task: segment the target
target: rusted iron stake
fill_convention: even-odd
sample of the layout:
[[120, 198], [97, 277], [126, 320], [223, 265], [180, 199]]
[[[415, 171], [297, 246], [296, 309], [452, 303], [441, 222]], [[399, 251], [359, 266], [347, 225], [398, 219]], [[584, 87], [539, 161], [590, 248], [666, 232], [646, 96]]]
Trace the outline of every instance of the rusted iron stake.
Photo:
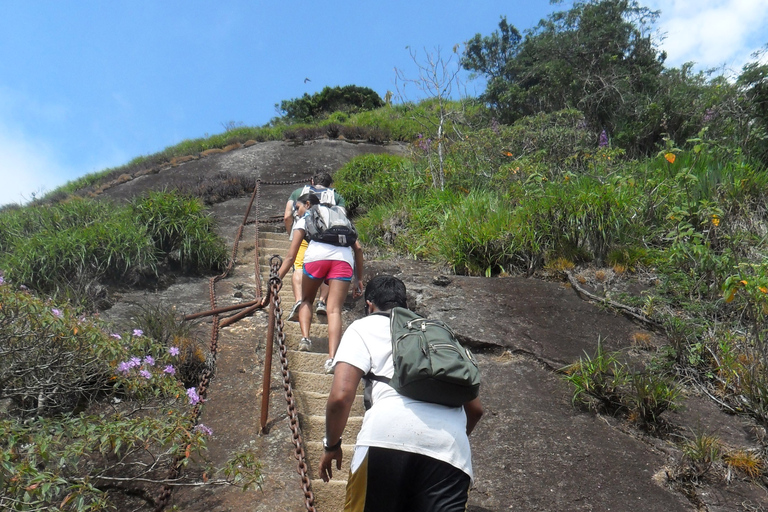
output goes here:
[[234, 315], [225, 319], [220, 322], [220, 326], [223, 327], [227, 326], [241, 319], [254, 313], [258, 309], [263, 307], [261, 303], [254, 305], [250, 306], [246, 309], [245, 309]]
[[190, 320], [206, 316], [210, 316], [221, 313], [244, 308], [253, 306], [261, 303], [261, 298], [259, 298], [254, 300], [239, 304], [224, 307], [213, 310], [196, 313], [185, 316], [183, 320]]
[[270, 294], [269, 319], [265, 350], [265, 357], [263, 373], [262, 399], [260, 421], [261, 431], [264, 432], [266, 427], [268, 416], [270, 388], [271, 386], [271, 371], [273, 351], [275, 323], [275, 303], [271, 298], [271, 290], [267, 290]]

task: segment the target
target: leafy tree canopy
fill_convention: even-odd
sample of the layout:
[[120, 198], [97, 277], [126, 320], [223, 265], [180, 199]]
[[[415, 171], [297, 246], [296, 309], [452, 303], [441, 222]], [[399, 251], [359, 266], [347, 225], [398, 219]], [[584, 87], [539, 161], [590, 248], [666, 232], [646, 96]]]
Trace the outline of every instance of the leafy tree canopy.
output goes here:
[[324, 87], [321, 92], [310, 95], [306, 93], [300, 98], [284, 100], [280, 103], [279, 110], [287, 121], [291, 123], [303, 122], [308, 123], [320, 120], [337, 111], [353, 113], [371, 110], [384, 106], [384, 102], [376, 92], [369, 88], [352, 85], [341, 87]]
[[462, 61], [463, 67], [486, 77], [489, 83], [482, 97], [495, 111], [501, 122], [510, 123], [521, 117], [539, 112], [551, 112], [567, 108], [577, 108], [583, 112], [589, 125], [596, 130], [606, 129], [610, 133], [619, 133], [627, 122], [636, 126], [636, 116], [642, 115], [647, 98], [658, 90], [666, 54], [657, 50], [647, 28], [658, 17], [658, 12], [642, 7], [634, 0], [591, 0], [576, 2], [571, 10], [552, 14], [523, 36], [502, 16], [498, 30], [489, 36], [475, 35], [467, 44]]

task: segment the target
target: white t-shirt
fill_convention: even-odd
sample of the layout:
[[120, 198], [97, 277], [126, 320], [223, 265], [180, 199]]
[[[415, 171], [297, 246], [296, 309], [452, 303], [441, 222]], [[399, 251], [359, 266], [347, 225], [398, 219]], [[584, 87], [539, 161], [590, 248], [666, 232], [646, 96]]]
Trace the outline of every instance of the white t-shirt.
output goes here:
[[[386, 383], [373, 381], [372, 397], [373, 405], [364, 415], [363, 423], [356, 444], [356, 448], [370, 446], [386, 448], [421, 454], [446, 462], [460, 469], [473, 478], [469, 440], [466, 434], [466, 415], [462, 406], [454, 408], [416, 400], [402, 396]], [[389, 318], [382, 315], [370, 315], [352, 323], [344, 333], [333, 363], [344, 362], [361, 369], [365, 375], [370, 371], [377, 375], [391, 377], [394, 373], [391, 344]]]
[[[330, 260], [347, 262], [354, 269], [355, 265], [354, 260], [354, 253], [352, 247], [342, 247], [315, 241], [310, 241], [304, 256], [304, 263], [308, 263], [318, 261]], [[293, 228], [294, 231], [299, 229], [306, 233], [306, 220], [307, 214], [296, 221]]]

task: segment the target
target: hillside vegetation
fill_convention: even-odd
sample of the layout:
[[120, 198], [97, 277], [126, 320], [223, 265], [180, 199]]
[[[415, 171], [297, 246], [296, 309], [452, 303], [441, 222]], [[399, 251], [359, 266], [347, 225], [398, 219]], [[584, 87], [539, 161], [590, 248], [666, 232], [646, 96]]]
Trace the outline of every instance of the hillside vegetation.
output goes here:
[[[663, 427], [658, 415], [675, 404], [680, 382], [697, 382], [725, 411], [749, 415], [768, 428], [768, 65], [752, 62], [735, 79], [694, 70], [692, 63], [670, 69], [647, 29], [655, 14], [631, 0], [580, 1], [522, 34], [503, 17], [496, 32], [471, 38], [456, 60], [488, 81], [481, 98], [447, 98], [442, 87], [424, 86], [425, 100], [390, 104], [364, 88], [337, 88], [312, 97], [283, 101], [284, 115], [259, 128], [230, 124], [223, 134], [189, 141], [67, 184], [30, 205], [0, 209], [0, 397], [12, 404], [0, 413], [0, 506], [13, 510], [94, 510], [108, 505], [113, 475], [159, 479], [156, 463], [204, 447], [205, 429], [174, 423], [195, 400], [188, 387], [205, 362], [164, 311], [149, 312], [133, 334], [114, 333], [91, 317], [102, 303], [107, 284], [144, 284], [157, 278], [159, 265], [177, 272], [210, 273], [223, 267], [227, 255], [215, 236], [201, 200], [187, 191], [152, 194], [120, 209], [86, 196], [90, 186], [117, 175], [167, 163], [173, 158], [251, 140], [299, 140], [320, 137], [410, 142], [410, 156], [370, 155], [355, 159], [335, 174], [335, 185], [347, 201], [366, 248], [437, 261], [457, 273], [489, 277], [523, 274], [585, 285], [587, 269], [600, 281], [635, 281], [643, 284], [643, 293], [607, 295], [605, 303], [624, 307], [665, 334], [669, 342], [640, 373], [630, 373], [615, 354], [593, 353], [564, 371], [579, 404], [624, 415], [650, 433]], [[766, 449], [738, 459], [701, 455], [757, 478], [768, 476]], [[454, 80], [453, 61], [437, 54], [425, 64], [440, 85]], [[257, 482], [257, 471], [242, 475], [230, 468], [222, 480]], [[36, 372], [47, 364], [60, 369], [46, 386]], [[164, 414], [125, 414], [152, 406]], [[47, 347], [51, 340], [63, 340], [54, 351]], [[52, 354], [45, 361], [29, 354]]]

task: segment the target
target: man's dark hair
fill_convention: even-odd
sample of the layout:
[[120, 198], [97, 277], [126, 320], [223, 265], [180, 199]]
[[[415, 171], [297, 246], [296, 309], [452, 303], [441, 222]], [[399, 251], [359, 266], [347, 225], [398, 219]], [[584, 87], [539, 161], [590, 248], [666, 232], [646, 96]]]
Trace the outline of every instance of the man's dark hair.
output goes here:
[[302, 195], [297, 198], [297, 203], [304, 203], [308, 201], [313, 206], [321, 203], [319, 197], [315, 194], [310, 192]]
[[403, 282], [399, 279], [393, 276], [385, 275], [378, 275], [371, 279], [366, 286], [364, 298], [366, 301], [370, 301], [380, 310], [386, 311], [394, 307], [398, 307], [407, 308], [407, 297], [406, 288]]
[[332, 183], [332, 178], [329, 173], [325, 172], [318, 172], [313, 176], [312, 180], [312, 184], [322, 186], [328, 188]]

